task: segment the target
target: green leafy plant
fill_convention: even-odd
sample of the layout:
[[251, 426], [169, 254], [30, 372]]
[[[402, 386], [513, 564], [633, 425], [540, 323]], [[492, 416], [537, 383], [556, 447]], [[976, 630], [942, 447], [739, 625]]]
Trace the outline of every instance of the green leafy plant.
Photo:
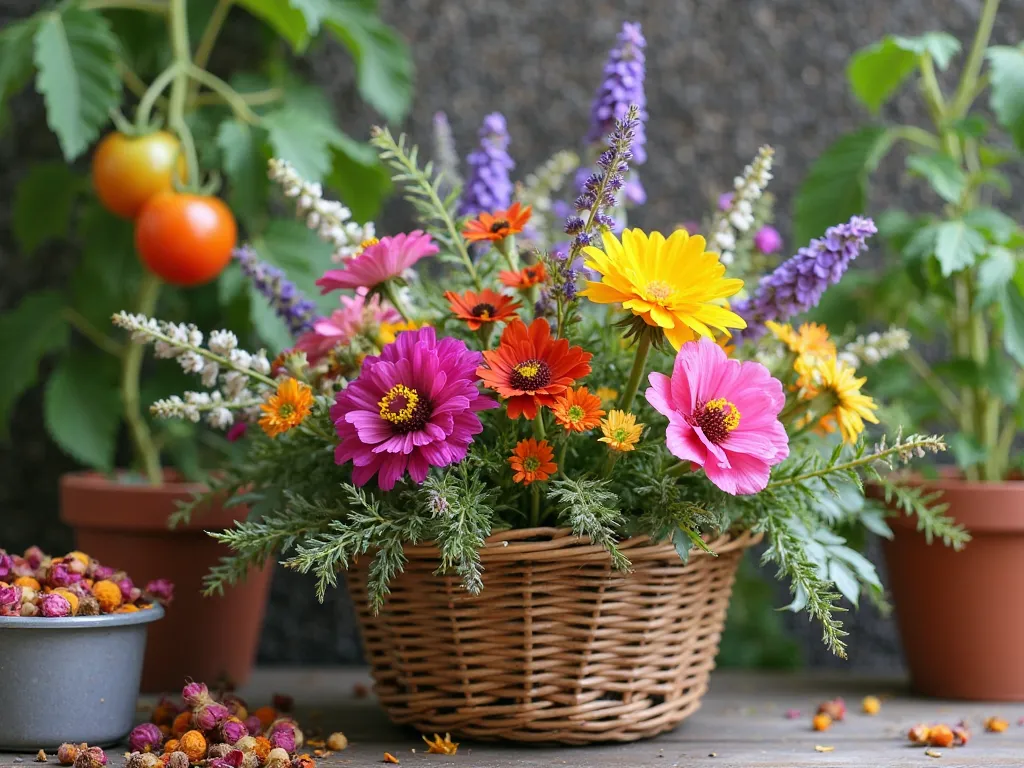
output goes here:
[[[1019, 402], [1024, 356], [1024, 232], [1017, 221], [998, 207], [1010, 194], [1010, 180], [1002, 168], [1024, 149], [1024, 46], [989, 46], [1000, 0], [986, 0], [969, 50], [964, 57], [952, 91], [943, 90], [937, 73], [950, 70], [961, 56], [961, 42], [942, 31], [915, 37], [890, 36], [855, 53], [846, 71], [853, 94], [875, 115], [906, 83], [915, 82], [930, 119], [928, 126], [873, 124], [838, 139], [814, 164], [796, 200], [794, 224], [798, 241], [818, 232], [830, 221], [865, 210], [871, 175], [897, 144], [907, 148], [906, 172], [929, 188], [936, 211], [919, 215], [892, 209], [878, 218], [879, 231], [898, 258], [883, 269], [876, 280], [849, 281], [832, 295], [821, 316], [833, 324], [869, 320], [906, 327], [922, 340], [933, 341], [946, 352], [940, 362], [930, 363], [913, 348], [885, 362], [884, 374], [874, 380], [886, 382], [886, 396], [904, 406], [904, 424], [945, 422], [957, 425], [949, 444], [960, 467], [970, 480], [997, 481], [1018, 467], [1011, 455], [1012, 443], [1024, 416]], [[990, 115], [977, 107], [986, 100]]]
[[[234, 222], [265, 261], [282, 266], [308, 287], [330, 262], [332, 248], [299, 223], [269, 215], [266, 161], [272, 155], [290, 160], [310, 181], [331, 186], [350, 207], [354, 220], [370, 221], [390, 188], [388, 173], [369, 145], [342, 132], [326, 94], [298, 76], [293, 60], [321, 41], [334, 39], [354, 58], [357, 90], [366, 102], [389, 121], [402, 120], [412, 99], [411, 61], [404, 42], [377, 17], [374, 0], [69, 0], [48, 6], [0, 32], [0, 124], [10, 97], [33, 81], [45, 104], [47, 121], [60, 146], [64, 160], [35, 164], [13, 194], [13, 235], [25, 259], [55, 240], [78, 250], [80, 257], [66, 289], [33, 293], [0, 317], [0, 343], [13, 367], [0, 386], [0, 438], [7, 436], [9, 413], [21, 394], [36, 383], [42, 361], [51, 357], [53, 369], [46, 382], [43, 416], [50, 435], [64, 451], [83, 464], [108, 472], [115, 469], [121, 424], [126, 424], [135, 453], [131, 463], [159, 482], [162, 461], [172, 461], [188, 474], [196, 473], [200, 445], [191, 424], [152, 428], [139, 404], [178, 388], [177, 377], [158, 370], [143, 377], [140, 351], [108, 333], [108, 316], [124, 305], [152, 313], [158, 301], [165, 315], [227, 319], [245, 335], [256, 335], [275, 352], [291, 341], [287, 329], [247, 287], [237, 266], [221, 271], [234, 243]], [[226, 181], [222, 236], [216, 252], [164, 213], [155, 234], [143, 236], [141, 224], [157, 186], [191, 194], [209, 207], [222, 180]], [[249, 23], [249, 66], [226, 71], [210, 67], [211, 56], [226, 23]], [[103, 136], [93, 160], [92, 184], [76, 163]], [[187, 269], [169, 245], [203, 257]], [[182, 290], [213, 278], [216, 283], [192, 290]], [[91, 343], [88, 347], [73, 342], [76, 335]]]

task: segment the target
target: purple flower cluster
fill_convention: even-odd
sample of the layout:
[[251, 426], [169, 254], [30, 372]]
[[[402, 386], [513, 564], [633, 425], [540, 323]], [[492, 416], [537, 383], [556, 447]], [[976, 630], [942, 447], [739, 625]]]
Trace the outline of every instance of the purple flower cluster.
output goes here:
[[510, 139], [505, 118], [496, 112], [485, 117], [479, 133], [480, 147], [468, 155], [469, 176], [463, 191], [458, 211], [460, 215], [471, 215], [505, 209], [511, 205], [513, 188], [509, 172], [516, 166], [508, 152]]
[[288, 280], [280, 269], [260, 260], [254, 250], [247, 245], [234, 251], [234, 257], [258, 291], [264, 296], [277, 315], [283, 319], [295, 337], [312, 329], [316, 314], [316, 304], [306, 297], [292, 282]]
[[865, 250], [867, 238], [878, 231], [871, 218], [855, 216], [846, 223], [829, 228], [823, 238], [813, 240], [795, 255], [778, 266], [773, 272], [762, 279], [753, 298], [734, 302], [731, 308], [747, 321], [747, 329], [741, 333], [743, 340], [755, 340], [765, 333], [764, 324], [769, 321], [784, 322], [794, 315], [807, 311], [817, 305], [826, 289], [841, 279], [852, 260]]

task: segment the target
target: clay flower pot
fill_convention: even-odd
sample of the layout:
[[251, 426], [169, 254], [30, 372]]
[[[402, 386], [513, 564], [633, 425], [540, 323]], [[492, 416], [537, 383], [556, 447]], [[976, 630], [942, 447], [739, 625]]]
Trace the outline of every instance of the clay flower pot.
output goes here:
[[1024, 701], [1024, 665], [1018, 660], [1024, 644], [1024, 557], [1024, 482], [971, 483], [950, 476], [936, 481], [911, 479], [906, 483], [944, 492], [943, 502], [950, 504], [947, 514], [966, 527], [973, 539], [959, 553], [935, 540], [930, 546], [916, 529], [916, 520], [902, 515], [888, 519], [896, 536], [884, 546], [898, 623], [914, 690], [924, 695], [954, 699]]
[[121, 482], [94, 472], [69, 473], [61, 479], [61, 519], [75, 529], [76, 548], [106, 564], [126, 571], [141, 587], [150, 579], [169, 578], [175, 585], [174, 599], [164, 620], [150, 629], [141, 686], [146, 693], [178, 691], [187, 678], [212, 682], [226, 678], [239, 685], [246, 681], [254, 664], [273, 566], [251, 571], [245, 581], [226, 591], [224, 596], [202, 597], [202, 579], [227, 551], [205, 532], [225, 529], [248, 514], [244, 506], [210, 508], [187, 525], [169, 531], [167, 521], [178, 501], [190, 499], [203, 486], [176, 481], [171, 474], [163, 485]]

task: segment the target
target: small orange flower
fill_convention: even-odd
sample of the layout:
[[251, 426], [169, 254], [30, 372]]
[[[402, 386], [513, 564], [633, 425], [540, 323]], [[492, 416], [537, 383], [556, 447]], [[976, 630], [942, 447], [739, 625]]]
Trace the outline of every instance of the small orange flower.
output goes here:
[[599, 395], [589, 393], [587, 387], [581, 387], [574, 390], [569, 388], [561, 395], [556, 398], [552, 411], [557, 422], [563, 426], [567, 431], [582, 432], [592, 429], [600, 424], [601, 417], [605, 415], [605, 410], [601, 409], [602, 401]]
[[516, 302], [510, 297], [489, 289], [485, 289], [479, 293], [468, 291], [461, 295], [449, 291], [445, 293], [445, 298], [449, 301], [451, 310], [456, 317], [466, 321], [469, 328], [474, 331], [479, 329], [483, 324], [500, 321], [507, 322], [512, 318], [518, 318], [515, 311], [521, 307], [521, 303]]
[[525, 224], [529, 221], [532, 210], [530, 206], [521, 209], [520, 203], [516, 202], [506, 210], [500, 210], [493, 213], [481, 212], [477, 218], [468, 221], [462, 234], [469, 242], [476, 242], [487, 241], [494, 242], [502, 240], [506, 237], [521, 232]]
[[459, 743], [453, 742], [449, 732], [443, 738], [435, 733], [433, 741], [425, 735], [421, 736], [428, 746], [428, 754], [436, 754], [453, 755], [457, 754]]
[[986, 731], [996, 733], [1006, 732], [1009, 724], [1007, 720], [997, 717], [990, 717], [985, 720], [984, 724]]
[[502, 271], [497, 275], [503, 284], [509, 287], [522, 290], [530, 288], [538, 284], [546, 282], [547, 278], [546, 268], [543, 263], [540, 262], [527, 266], [518, 271]]
[[507, 460], [514, 471], [514, 481], [528, 485], [534, 482], [547, 480], [551, 474], [557, 471], [557, 466], [553, 461], [553, 450], [546, 440], [539, 441], [531, 438], [520, 441], [516, 446], [513, 455]]
[[260, 408], [264, 415], [259, 419], [259, 424], [266, 434], [273, 438], [299, 425], [311, 413], [313, 401], [312, 391], [308, 385], [293, 378], [288, 378], [279, 384], [277, 389]]

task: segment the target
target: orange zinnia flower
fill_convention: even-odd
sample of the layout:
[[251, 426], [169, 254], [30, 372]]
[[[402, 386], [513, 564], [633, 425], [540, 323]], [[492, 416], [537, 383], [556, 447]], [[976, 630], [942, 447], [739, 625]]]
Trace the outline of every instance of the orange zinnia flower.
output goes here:
[[506, 210], [500, 210], [493, 213], [481, 212], [477, 218], [468, 221], [462, 234], [470, 242], [490, 241], [495, 242], [520, 232], [529, 220], [532, 210], [530, 206], [521, 209], [520, 203], [516, 202]]
[[445, 297], [450, 303], [450, 308], [455, 316], [467, 322], [468, 327], [472, 330], [477, 330], [485, 323], [490, 323], [498, 321], [507, 321], [511, 318], [519, 318], [514, 312], [521, 307], [521, 303], [513, 303], [513, 298], [489, 289], [485, 289], [479, 293], [468, 291], [461, 295], [449, 291], [445, 293]]
[[568, 431], [583, 432], [598, 426], [605, 411], [600, 407], [602, 403], [601, 398], [597, 395], [589, 393], [587, 387], [581, 387], [575, 390], [568, 389], [556, 399], [552, 409], [556, 421]]
[[293, 378], [288, 378], [279, 384], [277, 389], [260, 408], [264, 415], [259, 420], [259, 424], [268, 436], [273, 437], [288, 431], [301, 423], [311, 413], [313, 401], [312, 391], [308, 385]]
[[538, 284], [546, 282], [547, 276], [545, 265], [541, 262], [527, 266], [519, 271], [501, 271], [498, 276], [504, 285], [517, 289], [528, 289]]
[[483, 352], [486, 365], [479, 367], [477, 372], [484, 384], [497, 392], [506, 402], [508, 416], [513, 419], [523, 415], [530, 419], [535, 418], [539, 407], [554, 405], [556, 397], [572, 386], [575, 380], [590, 374], [592, 354], [575, 345], [571, 347], [566, 339], [552, 339], [550, 327], [545, 318], [537, 318], [528, 327], [521, 321], [513, 322], [506, 326], [497, 349]]
[[537, 441], [533, 437], [517, 443], [512, 456], [507, 460], [515, 473], [513, 478], [515, 482], [528, 485], [536, 481], [543, 481], [548, 479], [550, 475], [557, 471], [557, 466], [553, 461], [553, 449], [545, 440]]

